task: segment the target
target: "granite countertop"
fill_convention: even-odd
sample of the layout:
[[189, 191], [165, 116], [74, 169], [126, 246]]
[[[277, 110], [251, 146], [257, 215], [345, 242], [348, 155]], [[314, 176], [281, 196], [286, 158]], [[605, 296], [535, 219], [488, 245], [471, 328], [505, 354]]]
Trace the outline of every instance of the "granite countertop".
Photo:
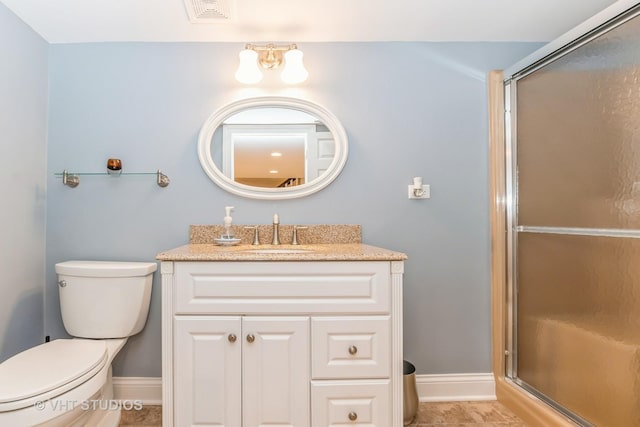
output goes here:
[[[261, 245], [252, 245], [254, 229], [246, 229], [244, 225], [235, 225], [231, 227], [231, 233], [242, 241], [236, 246], [220, 246], [213, 243], [216, 238], [221, 236], [225, 229], [219, 225], [190, 225], [189, 244], [159, 253], [155, 259], [163, 261], [397, 261], [408, 259], [405, 254], [361, 243], [361, 225], [320, 225], [307, 225], [305, 229], [299, 231], [299, 245], [284, 244], [278, 245], [267, 244], [272, 240], [273, 225], [257, 225]], [[279, 234], [281, 242], [292, 242], [293, 225], [281, 225]]]
[[406, 254], [359, 243], [336, 244], [266, 245], [253, 245], [243, 244], [235, 246], [221, 246], [213, 244], [193, 243], [159, 253], [155, 259], [163, 261], [401, 261], [407, 259]]

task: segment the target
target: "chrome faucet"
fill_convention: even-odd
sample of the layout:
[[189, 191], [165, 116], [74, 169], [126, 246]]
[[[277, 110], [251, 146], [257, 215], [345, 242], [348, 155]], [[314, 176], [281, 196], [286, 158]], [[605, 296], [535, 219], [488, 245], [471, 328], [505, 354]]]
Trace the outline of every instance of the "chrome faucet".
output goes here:
[[275, 213], [273, 219], [273, 235], [271, 244], [274, 245], [280, 245], [279, 234], [279, 217], [277, 213]]

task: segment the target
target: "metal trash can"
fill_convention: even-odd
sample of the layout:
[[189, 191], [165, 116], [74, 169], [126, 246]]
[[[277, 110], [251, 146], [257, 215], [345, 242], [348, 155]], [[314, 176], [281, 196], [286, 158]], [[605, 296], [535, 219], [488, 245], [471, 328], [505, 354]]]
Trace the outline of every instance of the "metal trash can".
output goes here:
[[415, 372], [416, 370], [414, 365], [404, 359], [403, 364], [403, 418], [405, 426], [412, 422], [417, 414], [419, 402], [417, 391]]

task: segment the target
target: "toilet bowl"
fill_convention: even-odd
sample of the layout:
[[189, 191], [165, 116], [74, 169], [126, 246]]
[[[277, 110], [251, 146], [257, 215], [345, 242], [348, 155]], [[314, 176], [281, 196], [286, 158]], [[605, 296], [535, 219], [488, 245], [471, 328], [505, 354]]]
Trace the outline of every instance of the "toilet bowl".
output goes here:
[[16, 355], [0, 364], [0, 426], [45, 426], [49, 427], [92, 426], [117, 426], [120, 419], [120, 406], [113, 398], [111, 363], [126, 342], [128, 337], [142, 331], [148, 312], [153, 272], [157, 269], [155, 263], [98, 262], [94, 261], [71, 261], [55, 265], [59, 280], [61, 311], [65, 327], [71, 335], [84, 338], [60, 339], [36, 346]]

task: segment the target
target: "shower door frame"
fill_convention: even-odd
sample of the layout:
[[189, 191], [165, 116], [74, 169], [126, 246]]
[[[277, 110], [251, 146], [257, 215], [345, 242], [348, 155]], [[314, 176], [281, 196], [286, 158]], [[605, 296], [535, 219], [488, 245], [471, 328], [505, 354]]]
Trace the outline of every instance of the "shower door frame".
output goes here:
[[[499, 239], [501, 235], [505, 240], [493, 250], [493, 256], [502, 256], [505, 261], [502, 281], [497, 279], [499, 272], [494, 272], [494, 281], [502, 282], [504, 288], [502, 292], [503, 301], [496, 301], [502, 305], [504, 323], [502, 327], [502, 340], [494, 340], [494, 344], [502, 342], [504, 349], [494, 348], [494, 367], [501, 367], [504, 375], [501, 379], [528, 395], [544, 403], [560, 414], [563, 419], [585, 426], [591, 426], [591, 424], [525, 383], [518, 378], [517, 351], [517, 261], [517, 238], [519, 232], [533, 232], [580, 235], [623, 237], [638, 237], [638, 232], [617, 230], [518, 226], [517, 221], [518, 198], [517, 179], [517, 81], [531, 74], [615, 28], [640, 15], [640, 4], [636, 1], [624, 1], [612, 6], [590, 20], [516, 64], [502, 74], [503, 84], [504, 140], [502, 165], [493, 165], [501, 168], [505, 178], [502, 188], [494, 186], [492, 194], [498, 214], [503, 214], [504, 230], [493, 230], [493, 237]], [[492, 174], [501, 175], [494, 170]]]

